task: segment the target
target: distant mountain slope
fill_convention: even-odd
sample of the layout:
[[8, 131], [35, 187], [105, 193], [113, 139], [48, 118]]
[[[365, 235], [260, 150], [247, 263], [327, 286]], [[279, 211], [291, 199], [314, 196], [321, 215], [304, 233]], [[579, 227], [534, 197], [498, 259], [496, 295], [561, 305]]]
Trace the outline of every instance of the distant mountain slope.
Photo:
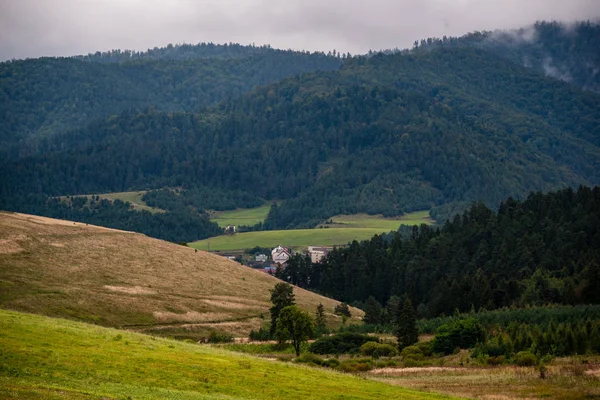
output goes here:
[[[266, 274], [238, 264], [223, 257], [147, 237], [139, 234], [66, 221], [21, 214], [0, 213], [0, 307], [57, 317], [62, 317], [114, 327], [121, 327], [164, 335], [195, 338], [206, 337], [211, 330], [225, 331], [244, 336], [252, 329], [257, 329], [269, 319], [270, 291], [279, 280]], [[338, 302], [295, 287], [296, 299], [300, 307], [313, 314], [319, 303], [323, 303], [332, 324], [338, 323], [332, 311]], [[353, 318], [360, 318], [362, 311], [353, 308]]]
[[[125, 63], [105, 63], [84, 61], [72, 58], [45, 58], [14, 61], [0, 63], [0, 145], [6, 147], [24, 139], [48, 136], [82, 126], [99, 117], [107, 117], [125, 110], [152, 107], [166, 111], [195, 111], [204, 106], [216, 103], [230, 96], [238, 96], [260, 85], [271, 83], [296, 74], [318, 70], [330, 70], [340, 68], [341, 62], [340, 58], [317, 53], [307, 53], [238, 46], [216, 46], [212, 52], [207, 50], [204, 57], [178, 60], [167, 57], [133, 59]], [[27, 154], [35, 150], [35, 144], [29, 148], [23, 145], [11, 149], [11, 156]], [[221, 53], [238, 55], [230, 58], [220, 57]], [[237, 53], [227, 53], [227, 49], [236, 47]]]
[[455, 202], [464, 203], [480, 200], [494, 206], [508, 196], [520, 197], [531, 191], [600, 183], [600, 96], [550, 78], [479, 49], [459, 47], [443, 48], [425, 52], [348, 59], [341, 70], [305, 74], [257, 89], [239, 99], [231, 99], [201, 114], [165, 113], [151, 110], [141, 113], [129, 112], [91, 124], [85, 129], [57, 136], [40, 147], [44, 155], [0, 165], [0, 171], [6, 178], [0, 185], [0, 207], [19, 211], [32, 193], [56, 195], [113, 191], [166, 186], [211, 187], [245, 191], [265, 199], [287, 199], [268, 216], [267, 228], [312, 226], [333, 215], [362, 212], [396, 215]]

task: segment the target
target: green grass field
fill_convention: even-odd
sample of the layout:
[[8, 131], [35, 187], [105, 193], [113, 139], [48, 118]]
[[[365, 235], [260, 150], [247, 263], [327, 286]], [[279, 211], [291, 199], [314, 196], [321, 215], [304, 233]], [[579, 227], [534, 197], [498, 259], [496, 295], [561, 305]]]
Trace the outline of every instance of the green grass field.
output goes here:
[[369, 215], [365, 214], [347, 215], [339, 215], [331, 218], [332, 223], [326, 223], [321, 226], [328, 226], [332, 228], [337, 227], [342, 228], [346, 227], [353, 228], [372, 228], [381, 229], [385, 231], [397, 230], [400, 225], [408, 225], [433, 224], [434, 222], [429, 215], [429, 211], [425, 210], [406, 214], [404, 216], [396, 218], [384, 218], [380, 215]]
[[430, 224], [434, 222], [428, 216], [428, 210], [408, 214], [401, 218], [395, 219], [387, 219], [380, 216], [373, 216], [361, 214], [348, 216], [344, 215], [331, 218], [332, 223], [320, 225], [323, 228], [288, 230], [264, 231], [240, 233], [233, 235], [224, 235], [191, 243], [188, 245], [199, 250], [226, 251], [248, 249], [256, 246], [265, 247], [273, 247], [279, 244], [296, 249], [304, 249], [312, 245], [321, 245], [325, 246], [344, 245], [353, 240], [364, 240], [369, 239], [375, 235], [397, 229], [401, 224], [410, 225], [418, 225], [422, 223]]
[[[141, 199], [147, 191], [133, 191], [131, 192], [120, 192], [99, 194], [95, 194], [81, 195], [84, 197], [90, 198], [97, 195], [102, 199], [105, 199], [113, 201], [118, 199], [124, 202], [128, 202], [132, 204], [134, 210], [145, 210], [153, 213], [160, 212], [164, 212], [164, 210], [157, 208], [150, 207]], [[66, 196], [59, 197], [63, 200], [66, 200]]]
[[0, 310], [0, 398], [38, 399], [245, 399], [439, 399], [448, 397], [439, 394], [419, 392], [377, 382], [360, 377], [286, 363], [261, 359], [212, 347], [169, 340], [69, 321], [9, 311]]
[[220, 236], [195, 242], [189, 244], [190, 247], [202, 250], [219, 251], [227, 251], [245, 249], [249, 249], [256, 246], [265, 247], [274, 247], [279, 244], [296, 249], [302, 249], [312, 245], [334, 246], [335, 245], [345, 245], [353, 240], [362, 240], [369, 239], [376, 234], [380, 234], [387, 230], [372, 228], [330, 228], [328, 229], [309, 229], [287, 230], [265, 231], [251, 232]]
[[216, 222], [221, 227], [225, 227], [228, 225], [238, 225], [252, 226], [264, 221], [266, 218], [270, 209], [272, 202], [270, 202], [262, 206], [256, 208], [246, 209], [240, 209], [229, 211], [211, 213], [211, 221]]

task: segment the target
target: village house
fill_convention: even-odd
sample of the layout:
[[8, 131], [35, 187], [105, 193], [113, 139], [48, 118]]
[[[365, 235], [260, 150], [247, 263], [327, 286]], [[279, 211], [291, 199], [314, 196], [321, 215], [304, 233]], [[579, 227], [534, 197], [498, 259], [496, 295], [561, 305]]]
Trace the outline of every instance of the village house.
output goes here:
[[255, 261], [260, 262], [266, 262], [268, 260], [268, 256], [264, 254], [259, 254], [255, 256]]
[[321, 262], [322, 259], [326, 257], [329, 252], [333, 249], [332, 247], [316, 246], [309, 246], [308, 248], [308, 252], [311, 258], [311, 263], [316, 263]]
[[271, 253], [271, 257], [272, 261], [276, 264], [285, 265], [291, 256], [290, 250], [280, 245], [273, 249]]

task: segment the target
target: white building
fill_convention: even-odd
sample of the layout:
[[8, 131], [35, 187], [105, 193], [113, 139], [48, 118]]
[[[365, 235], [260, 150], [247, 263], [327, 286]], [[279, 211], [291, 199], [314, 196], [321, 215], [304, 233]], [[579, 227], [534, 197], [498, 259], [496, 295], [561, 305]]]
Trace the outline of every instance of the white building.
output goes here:
[[272, 259], [273, 262], [276, 263], [283, 265], [288, 261], [291, 255], [290, 251], [286, 248], [279, 245], [271, 251]]

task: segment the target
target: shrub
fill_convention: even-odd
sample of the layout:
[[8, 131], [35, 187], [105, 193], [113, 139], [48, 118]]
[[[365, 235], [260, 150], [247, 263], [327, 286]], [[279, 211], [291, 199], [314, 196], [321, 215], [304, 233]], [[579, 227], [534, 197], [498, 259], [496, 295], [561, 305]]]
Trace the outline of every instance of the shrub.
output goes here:
[[338, 369], [344, 372], [352, 373], [359, 372], [370, 371], [373, 367], [373, 360], [370, 358], [353, 358], [342, 361], [339, 365]]
[[519, 351], [515, 356], [515, 363], [520, 366], [533, 366], [537, 364], [537, 359], [536, 355], [528, 351]]
[[210, 343], [228, 343], [233, 342], [233, 336], [227, 333], [214, 331], [211, 331], [207, 340]]
[[271, 340], [271, 336], [268, 328], [262, 327], [257, 331], [251, 330], [249, 336], [250, 340], [261, 341], [266, 341]]
[[403, 360], [411, 359], [417, 361], [423, 360], [425, 357], [421, 348], [420, 348], [416, 345], [412, 345], [414, 346], [409, 346], [404, 348], [400, 354], [403, 358]]
[[378, 343], [371, 341], [364, 344], [360, 347], [360, 353], [363, 355], [372, 356], [373, 358], [386, 357], [393, 357], [398, 355], [397, 349], [393, 346], [389, 344]]
[[294, 362], [298, 363], [302, 363], [312, 365], [323, 366], [325, 363], [325, 359], [316, 355], [312, 353], [306, 353], [294, 359]]
[[473, 347], [476, 343], [484, 340], [485, 336], [485, 332], [481, 324], [472, 318], [461, 320], [457, 320], [449, 324], [442, 325], [438, 329], [432, 344], [432, 351], [435, 353], [448, 354], [452, 354], [457, 347], [466, 349]]
[[366, 335], [359, 334], [357, 333], [346, 332], [338, 334], [320, 338], [309, 346], [309, 351], [316, 354], [333, 354], [358, 353], [362, 345], [368, 342], [379, 342], [379, 339]]

